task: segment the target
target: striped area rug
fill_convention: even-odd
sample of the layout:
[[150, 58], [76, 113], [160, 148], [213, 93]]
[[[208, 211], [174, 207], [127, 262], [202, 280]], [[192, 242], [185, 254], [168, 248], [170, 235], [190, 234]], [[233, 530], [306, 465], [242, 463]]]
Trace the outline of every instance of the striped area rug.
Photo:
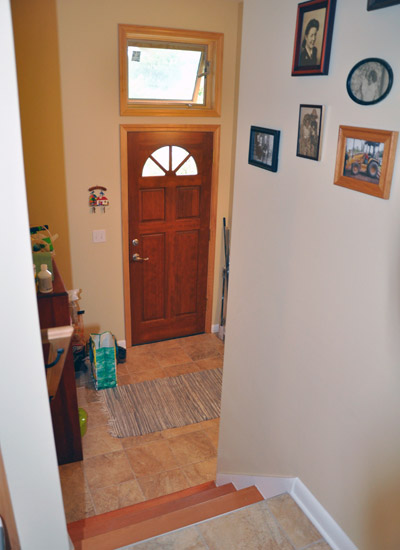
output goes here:
[[112, 436], [119, 438], [142, 435], [154, 432], [200, 422], [220, 417], [220, 409], [222, 378], [222, 369], [214, 369], [180, 375], [176, 377], [164, 378], [111, 388], [99, 391], [103, 403], [110, 417], [110, 432]]

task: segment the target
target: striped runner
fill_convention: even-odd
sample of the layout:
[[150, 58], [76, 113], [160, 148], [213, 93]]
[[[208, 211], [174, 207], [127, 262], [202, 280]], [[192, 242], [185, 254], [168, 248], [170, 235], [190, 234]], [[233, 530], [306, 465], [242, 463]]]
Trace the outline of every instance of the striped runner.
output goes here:
[[110, 418], [109, 423], [111, 436], [121, 438], [142, 435], [171, 428], [179, 427], [220, 417], [220, 409], [222, 378], [222, 369], [212, 369], [168, 378], [164, 378], [106, 389], [98, 392]]

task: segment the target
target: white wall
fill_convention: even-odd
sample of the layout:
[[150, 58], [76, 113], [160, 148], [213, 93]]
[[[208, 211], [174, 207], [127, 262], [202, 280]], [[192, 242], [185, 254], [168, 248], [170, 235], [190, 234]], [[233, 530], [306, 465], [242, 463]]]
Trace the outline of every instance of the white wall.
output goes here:
[[0, 323], [2, 348], [1, 353], [0, 384], [0, 419], [1, 449], [20, 542], [22, 550], [68, 549], [69, 545], [66, 528], [45, 379], [31, 257], [28, 218], [24, 178], [14, 52], [10, 9], [8, 0], [0, 0], [0, 121], [0, 172], [2, 211], [1, 217], [3, 230], [0, 299], [1, 306]]
[[[333, 185], [339, 124], [394, 130], [400, 130], [400, 58], [400, 5], [367, 13], [365, 0], [337, 3], [330, 69], [328, 76], [290, 77], [298, 0], [245, 0], [244, 10], [236, 168], [234, 195], [232, 252], [218, 472], [299, 477], [361, 550], [392, 550], [400, 548], [398, 520], [400, 505], [400, 158], [395, 163], [391, 196], [387, 201]], [[389, 96], [376, 106], [357, 106], [346, 94], [346, 78], [351, 67], [361, 59], [372, 56], [386, 59], [394, 70], [394, 86]], [[325, 127], [322, 140], [322, 158], [320, 162], [295, 157], [299, 103], [326, 105]], [[251, 124], [282, 130], [278, 174], [267, 172], [247, 164], [249, 132]]]

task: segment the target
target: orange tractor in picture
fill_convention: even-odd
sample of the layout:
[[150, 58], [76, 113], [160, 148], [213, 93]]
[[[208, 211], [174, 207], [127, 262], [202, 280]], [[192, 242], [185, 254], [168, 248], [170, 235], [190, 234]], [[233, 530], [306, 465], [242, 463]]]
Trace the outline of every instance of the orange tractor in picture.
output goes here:
[[350, 170], [353, 175], [356, 176], [360, 173], [366, 173], [369, 177], [374, 178], [379, 177], [381, 160], [379, 157], [379, 149], [380, 143], [378, 142], [366, 141], [364, 145], [364, 151], [360, 152], [348, 157], [346, 152], [346, 170]]

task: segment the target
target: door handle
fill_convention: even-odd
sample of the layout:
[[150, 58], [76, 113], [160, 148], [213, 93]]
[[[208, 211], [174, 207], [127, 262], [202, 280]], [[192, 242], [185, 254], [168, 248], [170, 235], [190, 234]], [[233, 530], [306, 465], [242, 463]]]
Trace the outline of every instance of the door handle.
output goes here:
[[134, 253], [132, 257], [132, 261], [137, 262], [144, 262], [149, 260], [149, 257], [143, 258], [142, 259], [138, 253]]

